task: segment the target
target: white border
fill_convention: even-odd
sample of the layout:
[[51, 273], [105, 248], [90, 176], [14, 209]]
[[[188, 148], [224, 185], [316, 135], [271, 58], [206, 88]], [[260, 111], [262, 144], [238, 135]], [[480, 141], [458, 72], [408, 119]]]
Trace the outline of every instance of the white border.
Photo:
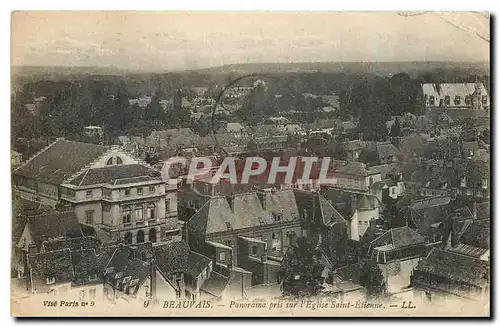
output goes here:
[[[10, 115], [9, 111], [10, 91], [10, 71], [6, 68], [10, 66], [10, 13], [14, 10], [182, 10], [336, 10], [345, 10], [364, 11], [369, 10], [384, 11], [388, 10], [393, 11], [426, 10], [489, 11], [498, 14], [499, 1], [483, 0], [466, 1], [452, 0], [422, 0], [410, 2], [396, 1], [357, 1], [353, 0], [345, 1], [319, 1], [315, 0], [299, 1], [290, 0], [281, 2], [265, 0], [241, 1], [218, 0], [202, 1], [185, 0], [176, 2], [168, 1], [107, 1], [89, 0], [82, 2], [45, 0], [45, 1], [24, 0], [15, 2], [3, 1], [0, 19], [2, 42], [2, 66], [5, 70], [2, 75], [0, 89], [3, 93], [4, 107], [0, 110], [1, 136], [1, 151], [0, 170], [2, 183], [0, 188], [4, 223], [2, 230], [3, 251], [0, 251], [4, 269], [1, 270], [2, 296], [2, 309], [5, 316], [10, 316], [10, 257], [11, 226], [10, 219], [10, 160], [7, 155], [10, 151]], [[292, 321], [287, 320], [282, 322], [274, 321], [230, 321], [227, 323], [247, 324], [288, 324]], [[346, 322], [336, 321], [316, 321], [326, 325], [373, 323], [373, 321], [368, 322], [350, 321]], [[106, 326], [111, 323], [123, 323], [127, 320], [115, 322], [109, 321], [91, 321], [95, 325]], [[433, 324], [454, 323], [454, 321], [444, 322], [418, 321], [417, 323]], [[167, 321], [155, 321], [161, 324], [175, 325], [180, 322]], [[188, 324], [204, 324], [209, 322], [197, 320]], [[498, 85], [495, 79], [495, 95], [498, 94]], [[495, 188], [499, 190], [498, 180], [495, 176]], [[11, 318], [6, 324], [12, 325], [16, 322]], [[499, 164], [494, 152], [495, 168]], [[378, 324], [387, 324], [387, 321], [374, 321]], [[497, 275], [494, 281], [498, 282], [498, 269], [495, 269]], [[498, 58], [496, 52], [491, 61]], [[498, 203], [496, 193], [493, 202]], [[405, 320], [404, 324], [413, 323], [409, 320]], [[58, 323], [59, 321], [53, 320], [47, 323]], [[499, 118], [498, 113], [495, 118], [495, 124]], [[500, 224], [497, 221], [496, 226], [496, 232]], [[80, 324], [87, 322], [71, 321]], [[401, 323], [398, 321], [392, 321], [388, 323]], [[499, 76], [496, 69], [494, 76]], [[497, 247], [495, 253], [500, 253]]]

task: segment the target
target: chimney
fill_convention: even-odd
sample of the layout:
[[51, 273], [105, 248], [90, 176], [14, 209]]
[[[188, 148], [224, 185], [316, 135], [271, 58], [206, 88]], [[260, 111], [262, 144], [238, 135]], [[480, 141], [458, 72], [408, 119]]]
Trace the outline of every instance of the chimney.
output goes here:
[[156, 262], [152, 253], [148, 253], [148, 259], [150, 266], [150, 294], [151, 298], [154, 299], [156, 295]]
[[264, 191], [258, 190], [257, 193], [257, 195], [259, 199], [264, 210], [266, 210], [266, 195]]
[[228, 202], [230, 208], [233, 213], [234, 211], [234, 194], [229, 194], [231, 195], [226, 196], [226, 198]]
[[33, 255], [37, 253], [37, 249], [35, 244], [30, 244], [28, 247], [28, 254]]
[[137, 247], [135, 246], [130, 246], [129, 249], [129, 259], [132, 260], [136, 259], [136, 257]]

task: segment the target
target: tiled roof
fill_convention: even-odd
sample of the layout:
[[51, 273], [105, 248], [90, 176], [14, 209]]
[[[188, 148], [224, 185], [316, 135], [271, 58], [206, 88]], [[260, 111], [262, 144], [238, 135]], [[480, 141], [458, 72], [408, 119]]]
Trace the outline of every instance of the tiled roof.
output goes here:
[[162, 272], [163, 275], [168, 276], [174, 273], [181, 272], [185, 272], [187, 265], [187, 260], [190, 251], [188, 245], [183, 241], [182, 241], [159, 245], [153, 248], [155, 258], [158, 269]]
[[89, 164], [108, 151], [109, 147], [92, 144], [62, 140], [58, 140], [14, 171], [14, 174], [23, 176], [54, 184], [60, 184], [65, 180], [82, 169]]
[[208, 266], [211, 261], [211, 259], [205, 256], [195, 252], [189, 250], [189, 254], [187, 258], [185, 273], [194, 278], [198, 277], [202, 272]]
[[381, 246], [386, 245], [392, 245], [392, 248], [396, 249], [397, 248], [404, 247], [412, 245], [423, 244], [425, 241], [424, 237], [419, 234], [410, 228], [406, 226], [402, 227], [394, 228], [387, 231], [383, 234], [375, 239], [371, 243], [371, 249]]
[[[146, 254], [152, 251], [151, 243], [142, 243], [131, 246], [122, 244], [118, 245], [105, 269], [113, 268], [113, 271], [105, 275], [106, 281], [116, 289], [123, 290], [128, 287], [130, 287], [129, 293], [136, 294], [140, 284], [150, 275], [150, 265], [147, 261]], [[137, 280], [137, 283], [132, 283], [132, 280]]]
[[349, 162], [346, 164], [338, 167], [335, 172], [344, 174], [353, 175], [364, 176], [368, 176], [370, 172], [366, 169], [366, 165], [364, 163], [360, 162]]
[[78, 284], [84, 283], [92, 281], [93, 276], [97, 277], [97, 280], [102, 280], [107, 264], [111, 257], [114, 251], [114, 247], [100, 247], [102, 248], [76, 250], [71, 252], [72, 261], [74, 272], [74, 282]]
[[190, 136], [194, 135], [194, 132], [189, 128], [181, 128], [177, 129], [170, 129], [158, 131], [154, 131], [151, 133], [151, 137], [155, 138], [166, 139], [171, 137], [184, 136]]
[[68, 248], [72, 250], [87, 249], [92, 249], [100, 247], [100, 242], [97, 238], [93, 237], [79, 237], [77, 238], [68, 238], [57, 240], [45, 241], [43, 244], [46, 251], [53, 251]]
[[415, 269], [417, 271], [421, 271], [460, 282], [482, 287], [488, 283], [489, 275], [489, 263], [484, 261], [447, 251], [444, 251], [437, 248], [433, 248], [426, 258], [420, 261]]
[[287, 219], [298, 220], [299, 214], [296, 202], [294, 196], [292, 189], [265, 192], [265, 209], [263, 206], [256, 192], [237, 194], [234, 195], [232, 209], [227, 198], [222, 196], [214, 197], [207, 201], [197, 213], [190, 219], [188, 223], [191, 227], [208, 234], [227, 231], [231, 229], [235, 230], [271, 224], [275, 224], [273, 213], [282, 214], [282, 221], [286, 221]]
[[379, 158], [384, 158], [386, 159], [399, 153], [399, 151], [393, 144], [389, 143], [377, 143], [376, 148]]
[[[422, 85], [422, 89], [424, 94], [432, 95], [436, 97], [453, 96], [459, 95], [459, 96], [463, 97], [471, 95], [475, 92], [475, 83], [445, 83], [435, 84], [427, 83]], [[487, 94], [486, 90], [483, 84], [481, 82], [481, 90], [483, 95]], [[451, 99], [452, 104], [454, 99]]]
[[235, 122], [237, 123], [227, 123], [226, 127], [225, 127], [227, 132], [231, 133], [235, 132], [239, 132], [245, 128], [241, 125], [242, 124]]
[[112, 184], [110, 185], [125, 183], [123, 182], [129, 183], [147, 181], [161, 180], [161, 176], [159, 172], [154, 176], [152, 168], [141, 164], [131, 164], [127, 165], [113, 165], [108, 167], [89, 169], [84, 171], [73, 179], [69, 183], [78, 186], [84, 186], [102, 184]]
[[229, 278], [222, 275], [214, 271], [212, 271], [207, 281], [202, 285], [200, 289], [205, 292], [210, 294], [216, 297], [221, 297], [222, 293], [227, 286], [229, 282]]
[[47, 279], [54, 279], [56, 284], [73, 282], [72, 281], [74, 277], [74, 273], [72, 264], [71, 253], [69, 249], [67, 249], [49, 252], [39, 253], [32, 255], [28, 255], [28, 263], [32, 276], [33, 287], [38, 291], [46, 291], [48, 288]]
[[28, 218], [28, 223], [37, 248], [40, 249], [43, 241], [60, 238], [72, 238], [83, 237], [81, 227], [74, 211], [68, 211], [66, 212], [58, 212], [48, 213], [36, 216], [32, 216]]
[[464, 232], [461, 236], [460, 242], [477, 247], [486, 249], [490, 249], [490, 222], [485, 220], [475, 220]]
[[398, 228], [394, 228], [390, 230], [392, 238], [393, 242], [391, 243], [396, 247], [402, 247], [417, 244], [424, 243], [425, 240], [424, 237], [417, 233], [417, 232], [406, 226]]
[[449, 249], [448, 251], [469, 256], [472, 257], [479, 258], [488, 251], [488, 249], [476, 247], [471, 245], [461, 243], [454, 247]]

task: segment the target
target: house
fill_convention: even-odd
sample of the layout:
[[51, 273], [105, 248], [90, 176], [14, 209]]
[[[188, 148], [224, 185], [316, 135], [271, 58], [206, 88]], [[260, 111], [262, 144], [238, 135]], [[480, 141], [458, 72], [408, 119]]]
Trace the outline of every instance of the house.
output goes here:
[[434, 248], [426, 257], [419, 262], [412, 273], [411, 280], [415, 297], [430, 302], [437, 302], [441, 300], [450, 298], [455, 299], [464, 299], [477, 301], [489, 299], [490, 277], [490, 270], [489, 263], [479, 259], [452, 252]]
[[358, 195], [356, 201], [357, 205], [355, 210], [350, 218], [350, 239], [358, 241], [362, 238], [368, 228], [371, 224], [371, 222], [379, 218], [380, 210], [380, 206], [379, 202], [376, 197], [368, 195]]
[[490, 106], [490, 98], [483, 83], [476, 82], [478, 83], [442, 83], [434, 84], [430, 83], [422, 84], [421, 88], [424, 98], [425, 107], [429, 109], [438, 108], [445, 108], [466, 109], [477, 110], [484, 109], [488, 110]]
[[14, 191], [22, 198], [52, 206], [65, 205], [72, 207], [81, 223], [92, 226], [98, 226], [107, 232], [113, 240], [125, 240], [129, 243], [142, 242], [150, 240], [154, 242], [166, 240], [179, 231], [174, 211], [166, 215], [166, 210], [171, 202], [166, 196], [166, 189], [160, 173], [150, 166], [132, 157], [116, 147], [107, 147], [91, 144], [58, 140], [14, 171]]
[[102, 127], [96, 126], [87, 126], [85, 127], [84, 128], [84, 133], [88, 136], [92, 138], [97, 138], [99, 139], [103, 137], [103, 131]]
[[268, 151], [275, 152], [285, 149], [288, 139], [287, 135], [277, 135], [275, 136], [260, 137], [256, 137], [250, 141], [247, 147], [251, 151], [259, 151], [257, 152]]
[[214, 260], [214, 270], [219, 272], [224, 271], [226, 276], [235, 266], [252, 273], [252, 284], [276, 282], [274, 277], [262, 276], [263, 267], [279, 266], [279, 262], [286, 250], [295, 238], [303, 235], [299, 217], [299, 213], [292, 189], [274, 190], [262, 190], [239, 193], [212, 193], [211, 186], [207, 184], [207, 192], [203, 195], [197, 196], [198, 200], [193, 200], [193, 191], [189, 189], [179, 193], [179, 207], [188, 205], [195, 201], [199, 202], [194, 214], [190, 215], [193, 211], [181, 210], [180, 212], [187, 214], [186, 225], [186, 238], [194, 251], [200, 252]]
[[404, 227], [392, 228], [371, 242], [368, 253], [371, 259], [378, 263], [386, 282], [386, 285], [389, 292], [395, 292], [410, 286], [410, 276], [414, 268], [415, 268], [424, 252], [425, 238], [407, 226]]
[[221, 127], [218, 132], [219, 133], [240, 133], [240, 134], [246, 129], [240, 123], [236, 122], [230, 123], [231, 122], [227, 123], [225, 127]]
[[18, 167], [22, 162], [22, 154], [13, 150], [11, 150], [11, 168], [14, 169]]
[[302, 129], [298, 124], [288, 124], [284, 125], [280, 125], [278, 126], [278, 130], [287, 134], [297, 134], [302, 133], [303, 130]]
[[56, 250], [37, 253], [29, 253], [27, 257], [28, 277], [26, 286], [30, 294], [35, 294], [46, 293], [59, 296], [58, 298], [83, 301], [85, 300], [96, 301], [102, 300], [103, 296], [103, 281], [104, 269], [115, 249], [111, 247], [99, 247], [90, 249], [76, 249], [64, 248]]

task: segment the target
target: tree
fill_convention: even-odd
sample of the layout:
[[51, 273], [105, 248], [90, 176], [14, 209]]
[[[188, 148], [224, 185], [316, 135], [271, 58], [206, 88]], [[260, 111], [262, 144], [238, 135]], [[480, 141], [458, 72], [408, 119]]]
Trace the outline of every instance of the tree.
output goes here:
[[390, 133], [389, 136], [392, 137], [401, 137], [401, 128], [400, 123], [398, 118], [396, 117], [394, 124], [391, 127]]
[[290, 248], [286, 253], [282, 264], [278, 272], [279, 277], [282, 282], [282, 292], [283, 296], [307, 297], [317, 295], [323, 288], [323, 280], [322, 273], [324, 266], [319, 260], [321, 256], [321, 252], [305, 237], [297, 238], [296, 244]]
[[360, 285], [365, 288], [369, 297], [375, 297], [385, 292], [386, 288], [383, 275], [381, 270], [378, 266], [376, 262], [372, 260], [368, 260], [363, 263], [361, 270], [360, 279]]

